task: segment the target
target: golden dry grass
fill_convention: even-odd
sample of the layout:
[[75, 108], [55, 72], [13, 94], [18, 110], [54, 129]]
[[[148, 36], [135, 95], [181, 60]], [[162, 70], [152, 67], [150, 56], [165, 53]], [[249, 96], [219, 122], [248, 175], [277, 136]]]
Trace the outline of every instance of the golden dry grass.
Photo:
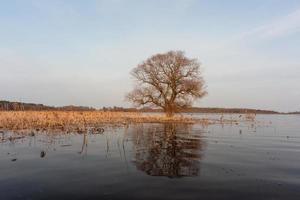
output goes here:
[[195, 123], [195, 119], [179, 116], [175, 116], [171, 118], [168, 118], [163, 115], [146, 115], [141, 113], [125, 112], [113, 112], [91, 111], [80, 112], [72, 111], [8, 111], [4, 111], [0, 113], [0, 129], [16, 130], [37, 129], [48, 129], [73, 130], [80, 130], [84, 129], [88, 127], [95, 127], [100, 126], [104, 124], [117, 124], [142, 123], [164, 123], [168, 122], [177, 123]]
[[83, 133], [89, 130], [95, 133], [103, 131], [103, 126], [114, 126], [127, 125], [133, 123], [181, 123], [192, 124], [196, 123], [205, 126], [213, 124], [233, 124], [237, 125], [241, 122], [245, 121], [255, 122], [255, 116], [245, 115], [243, 118], [241, 114], [239, 120], [231, 119], [224, 119], [223, 115], [218, 119], [213, 119], [185, 117], [181, 115], [176, 115], [173, 117], [167, 117], [163, 114], [148, 114], [133, 112], [114, 112], [92, 111], [82, 111], [84, 112], [76, 111], [0, 111], [0, 132], [7, 131], [12, 131], [16, 132], [21, 131], [38, 131], [71, 132]]

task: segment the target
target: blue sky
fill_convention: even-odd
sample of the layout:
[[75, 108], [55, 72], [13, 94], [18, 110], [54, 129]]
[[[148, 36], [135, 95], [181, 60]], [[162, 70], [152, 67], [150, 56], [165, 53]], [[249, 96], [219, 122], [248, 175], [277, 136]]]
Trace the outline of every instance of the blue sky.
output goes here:
[[220, 0], [162, 0], [158, 1], [136, 0], [100, 0], [96, 1], [54, 0], [0, 0], [0, 99], [41, 103], [52, 105], [84, 105], [97, 107], [108, 106], [131, 106], [123, 100], [125, 93], [131, 90], [133, 83], [129, 75], [130, 70], [143, 60], [152, 55], [170, 50], [184, 50], [187, 56], [197, 58], [202, 64], [203, 74], [207, 84], [208, 96], [196, 102], [195, 106], [224, 107], [244, 107], [287, 111], [300, 110], [300, 0], [251, 0], [247, 1], [233, 0], [224, 1]]

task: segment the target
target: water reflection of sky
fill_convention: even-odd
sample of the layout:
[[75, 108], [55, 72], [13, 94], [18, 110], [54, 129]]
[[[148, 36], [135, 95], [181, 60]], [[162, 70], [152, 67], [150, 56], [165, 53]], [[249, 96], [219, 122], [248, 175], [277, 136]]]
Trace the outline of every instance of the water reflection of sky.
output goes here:
[[167, 198], [194, 199], [199, 197], [210, 198], [217, 198], [222, 194], [223, 199], [252, 196], [257, 198], [268, 197], [272, 198], [285, 197], [289, 199], [299, 199], [300, 176], [299, 171], [300, 159], [299, 155], [300, 141], [298, 117], [294, 116], [277, 116], [258, 116], [261, 122], [253, 123], [225, 124], [218, 124], [207, 127], [198, 125], [162, 124], [143, 124], [120, 127], [105, 127], [104, 133], [100, 134], [63, 134], [55, 132], [31, 132], [19, 134], [8, 132], [0, 132], [0, 199], [52, 199], [80, 199], [90, 195], [95, 198], [120, 199], [135, 199], [148, 198], [163, 199]]
[[200, 161], [203, 155], [204, 143], [201, 139], [201, 135], [202, 131], [192, 131], [191, 125], [169, 124], [141, 124], [116, 129], [112, 128], [108, 128], [105, 133], [95, 135], [88, 132], [84, 134], [62, 134], [50, 132], [31, 132], [26, 134], [22, 133], [17, 134], [10, 132], [2, 133], [2, 148], [8, 152], [6, 157], [10, 157], [13, 162], [23, 159], [31, 155], [24, 155], [23, 148], [31, 149], [32, 152], [40, 151], [39, 155], [41, 159], [47, 156], [47, 153], [58, 152], [68, 150], [72, 150], [83, 157], [88, 156], [89, 151], [94, 152], [95, 142], [99, 149], [103, 149], [101, 155], [108, 159], [119, 156], [121, 160], [125, 160], [126, 164], [133, 164], [139, 170], [144, 172], [148, 175], [155, 176], [165, 176], [170, 178], [188, 176], [197, 176], [200, 172]]

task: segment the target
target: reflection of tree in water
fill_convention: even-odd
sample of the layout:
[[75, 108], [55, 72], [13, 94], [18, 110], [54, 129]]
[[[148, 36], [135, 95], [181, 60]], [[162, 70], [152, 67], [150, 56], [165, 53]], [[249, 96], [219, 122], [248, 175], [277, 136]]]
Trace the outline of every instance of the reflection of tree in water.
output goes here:
[[165, 176], [170, 177], [197, 176], [200, 171], [200, 161], [202, 156], [201, 154], [203, 147], [203, 143], [201, 140], [200, 135], [191, 134], [190, 128], [186, 125], [164, 124], [165, 125], [155, 126], [150, 128], [140, 127], [133, 131], [132, 136], [134, 147], [135, 164], [138, 169], [152, 176]]

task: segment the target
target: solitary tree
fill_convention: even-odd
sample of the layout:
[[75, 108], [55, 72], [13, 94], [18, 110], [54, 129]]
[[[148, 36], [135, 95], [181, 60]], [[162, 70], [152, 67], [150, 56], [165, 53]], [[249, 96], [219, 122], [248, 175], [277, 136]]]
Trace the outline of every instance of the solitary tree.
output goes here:
[[162, 108], [168, 117], [171, 117], [176, 112], [183, 108], [191, 106], [194, 100], [202, 97], [206, 95], [205, 84], [200, 71], [200, 63], [195, 59], [187, 58], [182, 51], [170, 51], [163, 54], [157, 54], [152, 56], [132, 70], [131, 74], [137, 82], [134, 90], [127, 95], [127, 99], [132, 102], [138, 107], [145, 106], [158, 107]]

